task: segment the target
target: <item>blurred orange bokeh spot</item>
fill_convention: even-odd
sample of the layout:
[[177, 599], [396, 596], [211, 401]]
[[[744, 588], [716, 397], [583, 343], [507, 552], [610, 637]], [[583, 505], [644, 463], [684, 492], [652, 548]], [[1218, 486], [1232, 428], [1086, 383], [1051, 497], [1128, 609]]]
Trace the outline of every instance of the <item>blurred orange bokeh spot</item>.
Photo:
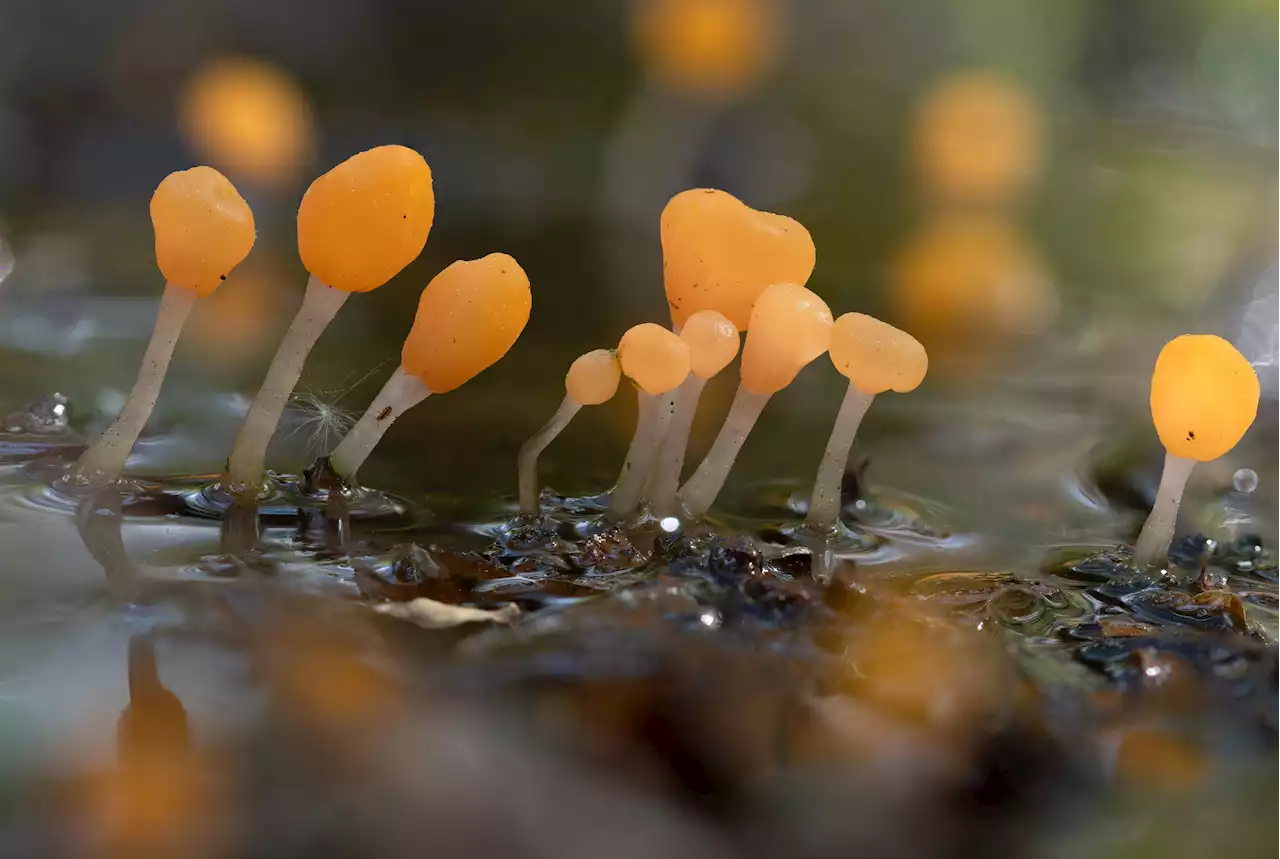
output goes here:
[[300, 294], [289, 294], [297, 279], [260, 254], [256, 255], [236, 270], [223, 287], [202, 302], [188, 323], [183, 340], [198, 353], [201, 365], [211, 372], [236, 372], [263, 355], [278, 342], [288, 321], [288, 310], [301, 299]]
[[1173, 732], [1151, 727], [1134, 727], [1126, 730], [1119, 736], [1116, 752], [1116, 774], [1119, 779], [1135, 788], [1171, 791], [1184, 791], [1192, 789], [1202, 783], [1209, 771], [1209, 763], [1206, 753], [1190, 739]]
[[924, 95], [916, 111], [912, 136], [917, 171], [928, 192], [937, 196], [970, 202], [1000, 202], [1024, 192], [1040, 171], [1042, 155], [1042, 118], [1038, 103], [1020, 84], [1010, 78], [991, 72], [966, 72], [947, 77]]
[[[954, 213], [933, 217], [901, 250], [889, 269], [892, 307], [901, 324], [923, 342], [931, 354], [944, 353], [950, 359], [960, 357], [982, 358], [1010, 342], [1039, 332], [1052, 320], [1057, 308], [1057, 295], [1033, 248], [1026, 243], [1009, 220], [994, 214]], [[956, 369], [942, 360], [935, 365], [939, 370]]]
[[228, 57], [213, 60], [199, 68], [183, 90], [180, 107], [180, 124], [190, 144], [198, 154], [236, 179], [243, 178], [267, 187], [278, 187], [296, 180], [314, 156], [315, 134], [311, 108], [298, 82], [277, 67], [255, 59]]
[[665, 84], [675, 90], [705, 94], [735, 94], [750, 88], [758, 82], [773, 64], [779, 47], [777, 10], [772, 0], [643, 0], [635, 6], [632, 31], [637, 52], [646, 69]]

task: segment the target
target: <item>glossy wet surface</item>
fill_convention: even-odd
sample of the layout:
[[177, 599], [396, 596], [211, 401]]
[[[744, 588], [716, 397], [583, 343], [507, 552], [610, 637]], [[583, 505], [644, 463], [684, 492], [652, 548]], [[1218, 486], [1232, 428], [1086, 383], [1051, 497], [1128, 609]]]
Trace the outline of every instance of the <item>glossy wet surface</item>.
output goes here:
[[[490, 797], [501, 820], [513, 813], [507, 766], [575, 792], [604, 777], [596, 803], [622, 803], [613, 814], [663, 817], [664, 849], [769, 853], [818, 822], [831, 829], [810, 851], [903, 849], [907, 854], [1044, 852], [1060, 824], [1085, 822], [1065, 844], [1104, 854], [1116, 838], [1158, 843], [1170, 809], [1214, 807], [1234, 820], [1232, 838], [1247, 852], [1274, 834], [1272, 772], [1276, 749], [1278, 620], [1273, 481], [1261, 490], [1234, 475], [1192, 518], [1206, 529], [1177, 540], [1168, 570], [1135, 573], [1122, 543], [1141, 522], [1135, 508], [1155, 485], [1146, 458], [987, 422], [941, 434], [929, 414], [905, 414], [869, 464], [856, 457], [846, 478], [839, 531], [817, 536], [801, 526], [809, 488], [797, 479], [736, 486], [705, 523], [647, 518], [609, 522], [604, 495], [566, 497], [544, 490], [542, 517], [522, 520], [501, 490], [464, 496], [313, 489], [302, 476], [277, 475], [254, 510], [230, 502], [213, 475], [132, 480], [98, 492], [64, 486], [58, 478], [82, 446], [51, 400], [12, 415], [0, 451], [6, 580], [0, 681], [8, 757], [23, 783], [46, 785], [57, 799], [17, 829], [41, 844], [64, 812], [81, 821], [84, 784], [126, 770], [129, 725], [153, 717], [161, 727], [137, 728], [144, 751], [181, 725], [181, 752], [161, 753], [187, 780], [230, 777], [200, 756], [218, 756], [244, 787], [182, 810], [183, 820], [238, 820], [266, 839], [293, 837], [269, 818], [245, 824], [248, 799], [274, 807], [281, 783], [306, 784], [310, 757], [336, 730], [357, 758], [374, 760], [412, 742], [449, 757], [459, 741], [482, 760], [466, 790]], [[399, 757], [383, 769], [322, 784], [375, 805], [401, 779], [432, 778]], [[954, 478], [990, 461], [989, 444], [1016, 467], [994, 497], [968, 499]], [[743, 845], [741, 812], [771, 802], [761, 844]], [[148, 452], [190, 443], [179, 437], [145, 438], [131, 472], [145, 474]], [[918, 813], [950, 819], [918, 837], [901, 830]], [[265, 745], [283, 757], [269, 778], [253, 758]], [[1238, 456], [1266, 474], [1266, 456], [1247, 444]], [[423, 807], [416, 822], [437, 829], [444, 811]], [[917, 492], [930, 472], [945, 475], [932, 497]], [[863, 808], [850, 818], [826, 810], [828, 802]], [[388, 836], [388, 856], [419, 842]]]

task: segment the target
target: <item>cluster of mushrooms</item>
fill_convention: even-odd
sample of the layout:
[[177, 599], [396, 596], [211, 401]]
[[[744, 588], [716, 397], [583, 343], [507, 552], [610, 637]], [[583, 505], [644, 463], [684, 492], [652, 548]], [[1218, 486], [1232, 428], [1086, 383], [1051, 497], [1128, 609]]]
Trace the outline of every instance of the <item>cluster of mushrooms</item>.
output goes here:
[[[582, 408], [612, 399], [624, 375], [634, 384], [639, 400], [638, 423], [618, 481], [610, 493], [608, 516], [623, 521], [643, 512], [696, 519], [712, 507], [745, 440], [771, 396], [789, 385], [806, 365], [825, 354], [850, 382], [818, 469], [805, 525], [817, 533], [829, 532], [839, 523], [841, 478], [860, 422], [877, 393], [913, 391], [925, 377], [929, 358], [913, 336], [870, 316], [851, 312], [834, 319], [825, 301], [804, 286], [815, 266], [815, 246], [805, 227], [789, 217], [755, 210], [723, 191], [693, 188], [673, 196], [660, 216], [664, 283], [671, 315], [671, 327], [645, 322], [626, 331], [615, 348], [590, 351], [572, 363], [565, 378], [566, 395], [549, 422], [522, 447], [517, 464], [520, 514], [533, 518], [540, 514], [537, 458]], [[266, 490], [266, 451], [312, 348], [351, 293], [366, 292], [386, 283], [420, 254], [434, 220], [431, 168], [417, 152], [394, 144], [356, 154], [314, 181], [301, 200], [297, 222], [299, 254], [310, 276], [305, 295], [236, 438], [221, 485], [232, 496], [253, 500]], [[213, 168], [197, 167], [166, 176], [150, 201], [158, 265], [167, 283], [139, 377], [118, 417], [73, 466], [64, 480], [80, 486], [116, 481], [157, 400], [173, 349], [195, 301], [212, 294], [251, 250], [255, 237], [253, 214], [231, 183]], [[454, 390], [499, 360], [517, 340], [530, 317], [530, 279], [511, 255], [494, 253], [480, 259], [455, 261], [434, 277], [423, 291], [399, 364], [364, 414], [327, 456], [333, 472], [349, 482], [396, 418], [428, 396]], [[1213, 335], [1182, 335], [1165, 346], [1156, 362], [1151, 391], [1152, 418], [1168, 455], [1156, 502], [1136, 546], [1135, 563], [1142, 567], [1162, 560], [1170, 545], [1182, 492], [1194, 464], [1222, 456], [1237, 443], [1256, 417], [1260, 386], [1252, 367], [1229, 343]], [[737, 358], [741, 346], [740, 384], [723, 426], [703, 462], [681, 483], [690, 428], [705, 384]]]

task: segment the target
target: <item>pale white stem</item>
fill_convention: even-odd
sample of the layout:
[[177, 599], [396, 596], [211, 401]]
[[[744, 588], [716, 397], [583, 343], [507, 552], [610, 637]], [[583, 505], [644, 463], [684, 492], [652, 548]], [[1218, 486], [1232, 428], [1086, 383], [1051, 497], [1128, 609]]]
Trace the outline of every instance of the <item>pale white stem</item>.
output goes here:
[[874, 399], [874, 394], [865, 393], [850, 382], [841, 406], [819, 467], [806, 521], [811, 528], [828, 531], [835, 526], [839, 516], [842, 480], [852, 444], [863, 417]]
[[267, 448], [301, 374], [308, 355], [321, 334], [349, 296], [348, 292], [332, 288], [312, 276], [308, 281], [303, 302], [284, 337], [262, 384], [236, 437], [228, 463], [226, 488], [235, 495], [257, 490], [263, 478]]
[[615, 518], [630, 514], [638, 508], [657, 449], [671, 417], [665, 396], [648, 394], [638, 390], [638, 414], [637, 427], [619, 478], [610, 496], [610, 514]]
[[567, 394], [550, 420], [521, 447], [518, 457], [518, 486], [520, 511], [524, 514], [535, 515], [540, 511], [538, 500], [539, 488], [537, 472], [538, 459], [542, 452], [566, 427], [582, 407]]
[[703, 516], [714, 502], [723, 486], [741, 448], [771, 395], [756, 394], [740, 385], [725, 421], [710, 450], [694, 474], [679, 491], [678, 498], [687, 514], [695, 518]]
[[152, 336], [146, 349], [139, 374], [125, 404], [109, 428], [89, 447], [76, 464], [70, 478], [79, 483], [106, 483], [118, 478], [132, 449], [154, 408], [176, 344], [186, 321], [198, 298], [195, 289], [170, 283], [166, 284]]
[[1178, 511], [1185, 486], [1197, 461], [1167, 453], [1155, 503], [1135, 545], [1134, 564], [1138, 569], [1143, 569], [1152, 564], [1165, 559], [1175, 531]]
[[400, 415], [429, 396], [431, 392], [421, 380], [399, 367], [391, 376], [360, 419], [330, 454], [330, 465], [337, 474], [347, 480], [352, 479], [359, 468], [371, 453], [386, 431]]
[[691, 373], [683, 384], [678, 388], [669, 425], [661, 441], [656, 459], [651, 470], [645, 494], [657, 514], [663, 516], [678, 513], [677, 493], [686, 455], [689, 436], [700, 398], [707, 380]]

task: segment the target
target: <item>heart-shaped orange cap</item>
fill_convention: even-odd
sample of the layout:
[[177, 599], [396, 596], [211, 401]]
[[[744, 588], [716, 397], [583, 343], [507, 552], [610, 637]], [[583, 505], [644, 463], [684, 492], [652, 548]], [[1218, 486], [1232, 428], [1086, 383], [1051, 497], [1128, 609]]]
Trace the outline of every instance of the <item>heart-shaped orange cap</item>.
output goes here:
[[878, 319], [859, 313], [846, 313], [834, 321], [828, 352], [833, 366], [863, 393], [878, 394], [888, 390], [907, 392], [915, 389], [924, 380], [928, 367], [928, 358], [924, 347], [911, 335]]
[[674, 326], [679, 329], [692, 314], [705, 309], [720, 311], [742, 332], [748, 329], [755, 300], [766, 287], [779, 281], [803, 285], [813, 271], [816, 256], [813, 241], [805, 227], [789, 217], [755, 210], [721, 190], [694, 189], [679, 193], [668, 202], [660, 218], [665, 288]]

